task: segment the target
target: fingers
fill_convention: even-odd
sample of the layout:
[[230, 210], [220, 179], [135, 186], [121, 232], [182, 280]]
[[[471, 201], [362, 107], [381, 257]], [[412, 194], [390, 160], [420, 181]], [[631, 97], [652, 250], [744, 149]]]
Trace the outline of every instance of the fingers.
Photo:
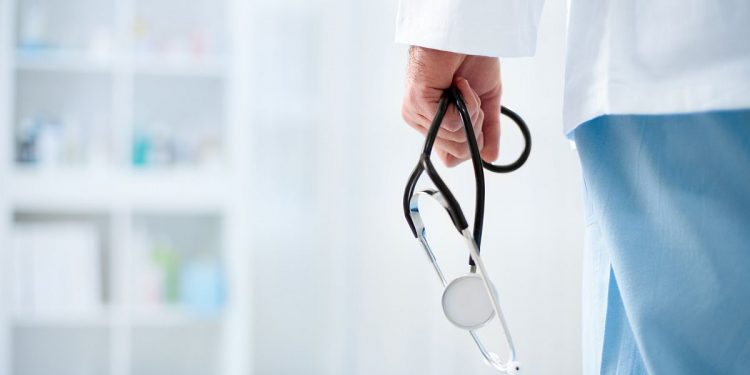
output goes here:
[[484, 120], [483, 129], [483, 135], [486, 140], [485, 147], [480, 150], [480, 152], [482, 159], [488, 162], [493, 162], [498, 159], [499, 151], [500, 128], [499, 119], [499, 114], [494, 113], [490, 116], [486, 116]]
[[[451, 106], [442, 123], [443, 127], [458, 123], [458, 129], [454, 132], [446, 132], [444, 136], [440, 137], [440, 131], [439, 136], [434, 147], [444, 152], [438, 154], [445, 165], [451, 167], [457, 165], [470, 158], [470, 151], [462, 121], [459, 113], [455, 106]], [[470, 119], [479, 150], [483, 149], [485, 140], [482, 129], [485, 116], [484, 112], [481, 108], [481, 100], [479, 96], [471, 87], [467, 79], [458, 77], [454, 82], [463, 98], [470, 116]], [[458, 134], [462, 134], [459, 136], [454, 136]]]
[[[440, 160], [448, 167], [452, 167], [456, 166], [465, 161], [471, 159], [469, 154], [463, 157], [459, 157], [452, 154], [442, 149], [437, 149], [435, 152], [437, 153]], [[480, 136], [477, 141], [480, 148], [484, 146], [484, 137]]]
[[[413, 127], [429, 128], [436, 114], [438, 103], [442, 96], [442, 90], [410, 86], [407, 90], [402, 109], [402, 115], [405, 121]], [[456, 142], [466, 142], [466, 134], [463, 128], [463, 123], [457, 110], [454, 106], [450, 106], [443, 119], [438, 134], [438, 138], [450, 140]], [[466, 102], [475, 133], [481, 133], [481, 122], [477, 120], [481, 112], [481, 101], [479, 97], [471, 88], [467, 80], [460, 78], [456, 82]]]
[[[473, 127], [476, 133], [481, 133], [481, 124], [476, 121], [478, 114], [482, 111], [480, 98], [472, 88], [467, 79], [458, 76], [454, 81], [454, 83], [459, 90], [463, 98], [471, 118]], [[442, 126], [450, 131], [463, 131], [463, 124], [456, 106], [450, 106], [449, 110], [444, 119], [443, 120]]]
[[[460, 91], [469, 112], [474, 132], [477, 138], [481, 135], [484, 116], [484, 112], [482, 108], [482, 103], [478, 94], [472, 88], [467, 80], [463, 78], [457, 78], [456, 84]], [[458, 112], [456, 108], [452, 107], [457, 112]]]
[[[408, 82], [407, 89], [402, 108], [402, 115], [407, 124], [425, 136], [436, 114], [438, 104], [443, 94], [443, 89], [432, 88], [413, 82]], [[470, 153], [462, 119], [455, 106], [450, 106], [444, 117], [440, 127], [434, 147], [436, 153], [445, 165], [451, 167], [457, 165], [470, 158]], [[482, 99], [472, 88], [468, 80], [457, 76], [453, 81], [463, 97], [480, 151], [484, 149], [485, 140], [484, 131], [485, 113], [482, 107]]]
[[[426, 130], [430, 128], [433, 118], [422, 115], [404, 112], [402, 115], [407, 123], [414, 128], [422, 128]], [[438, 130], [438, 139], [444, 139], [456, 142], [466, 142], [466, 134], [463, 127], [455, 131], [451, 131], [442, 126]]]
[[[457, 164], [470, 158], [470, 153], [467, 142], [458, 142], [446, 139], [437, 138], [434, 145], [435, 150], [446, 152], [454, 159], [458, 161]], [[482, 133], [477, 136], [477, 144], [480, 150], [484, 147], [484, 137]], [[421, 134], [426, 136], [428, 129], [424, 127], [414, 126], [412, 127], [421, 133]], [[445, 159], [443, 159], [444, 163]]]

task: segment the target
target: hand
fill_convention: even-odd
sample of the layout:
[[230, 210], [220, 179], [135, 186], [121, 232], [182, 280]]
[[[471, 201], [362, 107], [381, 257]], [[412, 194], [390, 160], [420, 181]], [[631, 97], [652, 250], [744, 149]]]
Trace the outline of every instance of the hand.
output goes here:
[[[466, 55], [414, 46], [409, 51], [406, 91], [402, 107], [402, 116], [409, 125], [425, 136], [437, 110], [438, 103], [444, 90], [455, 83], [462, 95], [469, 111], [482, 158], [489, 162], [495, 161], [498, 156], [500, 131], [499, 126], [501, 87], [499, 58]], [[435, 144], [435, 151], [446, 166], [453, 167], [470, 158], [467, 140], [459, 115], [455, 107], [451, 106], [444, 119]]]

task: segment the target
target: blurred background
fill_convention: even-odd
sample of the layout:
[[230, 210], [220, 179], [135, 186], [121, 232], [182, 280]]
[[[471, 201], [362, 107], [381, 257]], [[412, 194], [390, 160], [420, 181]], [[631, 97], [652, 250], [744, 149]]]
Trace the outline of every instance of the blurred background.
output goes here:
[[[392, 44], [397, 1], [296, 0], [288, 1], [201, 0], [0, 0], [0, 375], [303, 374], [491, 374], [467, 334], [455, 328], [441, 315], [439, 283], [402, 217], [400, 194], [421, 147], [421, 137], [402, 123], [400, 109], [407, 47]], [[561, 99], [566, 8], [564, 2], [549, 2], [545, 8], [536, 58], [503, 60], [504, 103], [526, 117], [535, 144], [528, 164], [515, 174], [488, 177], [484, 252], [527, 374], [580, 374], [580, 271], [583, 225], [577, 157], [561, 134]], [[426, 215], [441, 259], [455, 275], [466, 272], [466, 253], [441, 210], [428, 207]], [[443, 172], [470, 216], [474, 178], [465, 166]], [[507, 126], [502, 143], [502, 160], [511, 160], [520, 149], [520, 134]]]

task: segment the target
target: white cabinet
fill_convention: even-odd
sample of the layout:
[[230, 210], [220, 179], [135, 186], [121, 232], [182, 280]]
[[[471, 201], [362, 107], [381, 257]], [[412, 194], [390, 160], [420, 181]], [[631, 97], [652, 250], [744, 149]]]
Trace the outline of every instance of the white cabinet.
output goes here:
[[1, 0], [0, 5], [0, 375], [73, 374], [248, 374], [251, 370], [252, 315], [247, 272], [252, 269], [249, 226], [252, 194], [247, 155], [252, 144], [246, 99], [248, 47], [242, 39], [249, 8], [240, 0], [72, 0]]

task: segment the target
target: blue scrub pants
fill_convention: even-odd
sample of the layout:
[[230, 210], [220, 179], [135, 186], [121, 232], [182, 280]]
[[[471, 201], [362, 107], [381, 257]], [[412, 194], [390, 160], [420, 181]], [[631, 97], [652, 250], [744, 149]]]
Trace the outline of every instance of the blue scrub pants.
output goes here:
[[584, 177], [586, 238], [584, 258], [583, 315], [584, 374], [629, 375], [713, 374], [730, 375], [750, 374], [750, 110], [677, 115], [619, 115], [599, 117], [580, 126], [574, 134]]

